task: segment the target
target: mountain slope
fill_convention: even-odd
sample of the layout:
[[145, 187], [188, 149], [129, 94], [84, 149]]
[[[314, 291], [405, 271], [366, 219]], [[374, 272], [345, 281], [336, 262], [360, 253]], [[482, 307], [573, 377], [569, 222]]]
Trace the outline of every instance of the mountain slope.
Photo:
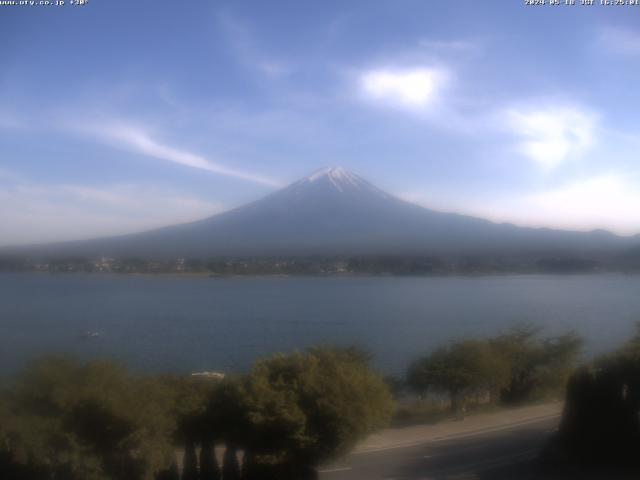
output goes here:
[[462, 215], [432, 211], [401, 200], [384, 192], [353, 173], [339, 167], [323, 169], [264, 198], [231, 211], [199, 221], [131, 235], [55, 245], [46, 249], [47, 253], [123, 257], [128, 256], [165, 258], [178, 256], [203, 258], [217, 256], [372, 254], [497, 254], [602, 252], [624, 248], [631, 244], [632, 240], [601, 231], [587, 233], [517, 227], [509, 224], [500, 224]]

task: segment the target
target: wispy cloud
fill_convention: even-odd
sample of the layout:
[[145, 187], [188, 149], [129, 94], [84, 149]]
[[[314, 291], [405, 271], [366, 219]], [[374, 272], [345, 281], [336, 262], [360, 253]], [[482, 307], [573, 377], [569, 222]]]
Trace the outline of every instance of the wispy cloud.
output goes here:
[[545, 169], [552, 170], [570, 158], [575, 158], [584, 153], [594, 144], [597, 128], [597, 116], [577, 107], [551, 106], [522, 109], [513, 108], [506, 111], [504, 115], [507, 128], [519, 138], [518, 149], [521, 153]]
[[443, 70], [435, 68], [416, 67], [404, 69], [383, 68], [370, 70], [363, 73], [360, 78], [361, 85], [364, 92], [369, 98], [399, 107], [411, 109], [423, 109], [435, 102], [448, 76]]
[[247, 25], [228, 13], [218, 14], [218, 23], [221, 26], [234, 53], [235, 58], [248, 67], [256, 69], [268, 77], [275, 78], [285, 75], [290, 72], [290, 66], [283, 61], [265, 53], [258, 45], [253, 32]]
[[606, 48], [609, 52], [620, 55], [626, 55], [633, 56], [640, 55], [640, 32], [620, 27], [607, 26], [600, 29], [597, 36], [598, 40], [597, 45], [602, 48]]
[[429, 49], [449, 51], [475, 51], [481, 49], [481, 44], [479, 41], [459, 40], [444, 40], [424, 39], [419, 41], [419, 46]]
[[142, 184], [122, 184], [102, 186], [92, 186], [69, 184], [48, 185], [21, 181], [3, 185], [0, 191], [0, 224], [11, 226], [0, 233], [0, 245], [71, 240], [137, 232], [168, 225], [196, 220], [223, 211], [222, 205], [205, 201], [166, 186]]
[[86, 131], [99, 137], [118, 147], [127, 149], [150, 157], [160, 159], [230, 177], [272, 187], [282, 186], [281, 182], [258, 174], [228, 167], [208, 159], [198, 154], [179, 148], [162, 143], [154, 138], [144, 130], [138, 127], [121, 123], [114, 123], [105, 125], [84, 127]]

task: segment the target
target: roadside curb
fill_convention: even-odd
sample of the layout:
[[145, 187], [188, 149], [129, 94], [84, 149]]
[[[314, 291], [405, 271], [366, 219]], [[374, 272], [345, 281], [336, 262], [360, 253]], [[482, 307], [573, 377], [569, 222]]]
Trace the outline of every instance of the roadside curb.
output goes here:
[[493, 426], [481, 427], [466, 431], [440, 435], [426, 435], [422, 438], [404, 442], [396, 442], [385, 445], [378, 445], [364, 446], [359, 449], [354, 450], [350, 455], [359, 455], [389, 450], [404, 448], [421, 445], [427, 443], [433, 443], [480, 435], [503, 430], [524, 425], [536, 423], [561, 416], [562, 412], [558, 412], [534, 416], [511, 422], [498, 424]]

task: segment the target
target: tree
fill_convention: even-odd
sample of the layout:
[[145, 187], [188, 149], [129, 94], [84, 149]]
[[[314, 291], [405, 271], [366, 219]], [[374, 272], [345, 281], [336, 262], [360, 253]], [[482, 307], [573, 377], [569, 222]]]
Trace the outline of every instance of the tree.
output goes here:
[[539, 338], [540, 329], [531, 325], [517, 326], [509, 332], [491, 340], [492, 347], [508, 364], [510, 369], [509, 380], [501, 392], [501, 400], [506, 403], [514, 404], [526, 401], [549, 392], [563, 392], [570, 375], [575, 368], [580, 354], [583, 341], [579, 336], [572, 332], [560, 336], [543, 339]]
[[[201, 478], [211, 480], [219, 477], [219, 470], [216, 475], [217, 464], [212, 453], [212, 446], [211, 439], [215, 437], [206, 421], [206, 414], [210, 398], [220, 382], [218, 378], [169, 375], [163, 375], [155, 378], [156, 382], [164, 388], [166, 397], [170, 399], [170, 407], [169, 416], [175, 420], [175, 430], [172, 437], [175, 443], [184, 447], [183, 472], [182, 476], [183, 480], [188, 480]], [[200, 462], [204, 459], [204, 464], [200, 463], [200, 469], [205, 468], [204, 473], [198, 469], [198, 459], [195, 448], [195, 443], [200, 443], [202, 447]], [[209, 456], [205, 450], [205, 446], [209, 449]]]
[[170, 375], [162, 375], [155, 378], [155, 381], [165, 389], [164, 395], [171, 400], [171, 407], [170, 416], [175, 419], [176, 426], [175, 437], [176, 443], [184, 445], [190, 442], [201, 443], [203, 438], [211, 433], [203, 431], [203, 417], [207, 411], [210, 399], [221, 380], [216, 378]]
[[[49, 357], [34, 363], [19, 377], [12, 390], [4, 395], [7, 423], [0, 430], [0, 447], [6, 465], [40, 473], [46, 478], [63, 478], [71, 480], [104, 480], [114, 478], [125, 480], [150, 480], [159, 472], [170, 466], [173, 450], [171, 435], [175, 427], [169, 413], [169, 404], [161, 389], [154, 382], [132, 376], [122, 368], [109, 362], [94, 362], [84, 365], [65, 357]], [[41, 478], [36, 475], [24, 478]]]
[[506, 383], [508, 376], [508, 367], [503, 358], [495, 354], [488, 341], [481, 340], [464, 340], [437, 349], [429, 355], [413, 363], [409, 368], [407, 382], [415, 390], [423, 394], [429, 391], [446, 393], [449, 397], [451, 410], [455, 413], [461, 412], [467, 399], [472, 395], [485, 394], [490, 395]]
[[[137, 377], [111, 362], [80, 363], [65, 357], [45, 358], [28, 368], [11, 388], [0, 395], [0, 477], [18, 480], [49, 480], [56, 477], [71, 480], [175, 480], [178, 474], [175, 462], [176, 445], [185, 445], [183, 478], [206, 478], [210, 480], [221, 477], [213, 452], [214, 441], [227, 443], [222, 472], [224, 480], [240, 480], [241, 472], [237, 456], [238, 447], [245, 451], [244, 477], [276, 480], [316, 478], [315, 465], [349, 449], [361, 438], [388, 420], [392, 409], [391, 397], [385, 382], [368, 368], [369, 356], [356, 349], [315, 348], [303, 353], [275, 356], [257, 363], [248, 375], [217, 382], [202, 383], [189, 377]], [[199, 442], [202, 446], [199, 469], [194, 446]]]
[[487, 395], [490, 401], [500, 400], [511, 404], [523, 402], [555, 392], [562, 392], [570, 375], [576, 366], [582, 346], [582, 339], [572, 332], [555, 337], [539, 338], [539, 328], [528, 325], [516, 327], [509, 332], [487, 340], [463, 340], [438, 349], [413, 363], [407, 371], [407, 383], [415, 391], [423, 395], [429, 391], [446, 393], [449, 397], [452, 410], [457, 413], [463, 406], [466, 399], [472, 395]]
[[221, 476], [220, 468], [216, 457], [213, 443], [210, 440], [206, 439], [202, 442], [199, 460], [200, 480], [220, 480]]
[[185, 445], [183, 460], [182, 480], [199, 480], [198, 461], [194, 443], [190, 440], [188, 440]]
[[262, 472], [262, 478], [268, 478], [268, 471], [280, 478], [306, 478], [314, 475], [310, 468], [337, 455], [347, 452], [362, 437], [385, 424], [390, 418], [392, 402], [388, 388], [381, 378], [370, 370], [361, 350], [324, 348], [311, 349], [305, 353], [282, 354], [257, 362], [245, 381], [243, 408], [247, 428], [243, 444], [248, 452], [251, 468]]
[[172, 462], [169, 468], [160, 471], [156, 476], [156, 480], [180, 480], [180, 476], [178, 467], [176, 463]]
[[222, 474], [223, 480], [241, 480], [241, 472], [240, 467], [237, 456], [237, 450], [236, 446], [232, 443], [227, 443], [227, 444], [223, 458], [223, 463]]
[[565, 406], [558, 433], [545, 450], [545, 458], [556, 462], [560, 459], [568, 460], [570, 464], [578, 464], [594, 466], [633, 468], [637, 472], [640, 468], [637, 452], [640, 448], [640, 337], [637, 335], [615, 352], [599, 357], [573, 374], [568, 384]]

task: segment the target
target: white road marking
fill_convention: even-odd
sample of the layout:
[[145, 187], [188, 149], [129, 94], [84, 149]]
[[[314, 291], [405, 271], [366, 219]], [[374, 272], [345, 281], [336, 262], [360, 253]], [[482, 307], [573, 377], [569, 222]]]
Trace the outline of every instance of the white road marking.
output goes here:
[[319, 470], [319, 473], [330, 473], [334, 472], [347, 471], [352, 470], [352, 467], [338, 467], [334, 468], [331, 468], [327, 469]]

